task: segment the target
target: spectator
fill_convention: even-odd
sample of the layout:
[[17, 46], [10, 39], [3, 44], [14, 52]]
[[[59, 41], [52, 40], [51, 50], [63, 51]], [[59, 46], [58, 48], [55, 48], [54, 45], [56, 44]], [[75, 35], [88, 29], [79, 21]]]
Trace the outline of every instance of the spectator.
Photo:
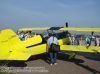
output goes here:
[[58, 44], [58, 40], [55, 36], [54, 34], [50, 33], [50, 37], [48, 38], [47, 43], [48, 51], [50, 59], [50, 65], [54, 65], [52, 64], [56, 65], [57, 63], [57, 52], [52, 52], [50, 48], [52, 43], [56, 44], [57, 45]]
[[27, 32], [26, 32], [25, 36], [25, 40], [28, 40], [26, 39], [31, 38], [31, 32], [29, 31]]
[[72, 43], [70, 44], [75, 45], [79, 45], [79, 41], [77, 37], [74, 35], [72, 35], [72, 42], [71, 40]]
[[87, 36], [85, 40], [86, 42], [86, 47], [89, 47], [91, 44], [91, 39]]

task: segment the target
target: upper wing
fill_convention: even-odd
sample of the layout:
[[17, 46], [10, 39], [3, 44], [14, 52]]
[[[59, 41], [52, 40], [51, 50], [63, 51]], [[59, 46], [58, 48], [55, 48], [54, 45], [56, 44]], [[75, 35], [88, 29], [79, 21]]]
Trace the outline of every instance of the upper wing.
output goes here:
[[100, 28], [62, 28], [59, 30], [66, 30], [73, 31], [86, 32], [100, 32]]
[[33, 27], [35, 28], [22, 28], [18, 30], [21, 31], [27, 31], [38, 30], [47, 30], [51, 27], [46, 27], [42, 28], [38, 27]]
[[26, 31], [39, 30], [61, 30], [66, 31], [66, 30], [70, 31], [74, 31], [87, 32], [100, 32], [100, 28], [69, 28], [57, 27], [42, 27], [44, 28], [39, 27], [35, 27], [33, 28], [22, 28], [18, 30], [22, 31]]

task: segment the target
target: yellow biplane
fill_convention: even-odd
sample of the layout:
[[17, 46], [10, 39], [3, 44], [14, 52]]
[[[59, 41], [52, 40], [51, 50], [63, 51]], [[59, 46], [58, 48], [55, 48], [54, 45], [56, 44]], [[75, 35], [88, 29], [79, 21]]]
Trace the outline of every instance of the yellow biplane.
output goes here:
[[[31, 38], [26, 39], [28, 40], [24, 40], [22, 41], [14, 31], [10, 29], [3, 29], [5, 30], [1, 30], [0, 33], [0, 60], [21, 60], [25, 61], [29, 59], [31, 56], [41, 54], [46, 52], [46, 41], [44, 41], [45, 39], [39, 34], [36, 35], [31, 37]], [[98, 46], [91, 46], [87, 49], [85, 46], [81, 45], [76, 46], [72, 45], [67, 45], [67, 42], [69, 42], [69, 39], [65, 37], [61, 37], [63, 38], [60, 38], [58, 42], [59, 42], [60, 47], [61, 51], [65, 51], [80, 52], [84, 52], [95, 53], [99, 53], [100, 51], [100, 47]], [[50, 27], [40, 28], [34, 27], [36, 28], [22, 28], [18, 30], [21, 31], [26, 31], [41, 30], [53, 30], [68, 31], [74, 31], [78, 32], [76, 31], [83, 32], [100, 32], [100, 28], [71, 28], [55, 27]], [[62, 35], [61, 33], [60, 35]]]

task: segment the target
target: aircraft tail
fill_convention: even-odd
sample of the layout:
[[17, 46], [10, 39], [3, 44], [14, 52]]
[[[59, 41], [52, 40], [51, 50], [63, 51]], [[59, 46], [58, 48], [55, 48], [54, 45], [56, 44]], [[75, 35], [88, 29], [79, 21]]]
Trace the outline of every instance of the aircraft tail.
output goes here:
[[10, 29], [5, 29], [1, 31], [0, 32], [0, 60], [6, 60], [10, 55], [12, 49], [11, 46], [13, 46], [14, 43], [14, 45], [18, 42], [20, 42], [20, 40], [16, 34], [15, 32]]

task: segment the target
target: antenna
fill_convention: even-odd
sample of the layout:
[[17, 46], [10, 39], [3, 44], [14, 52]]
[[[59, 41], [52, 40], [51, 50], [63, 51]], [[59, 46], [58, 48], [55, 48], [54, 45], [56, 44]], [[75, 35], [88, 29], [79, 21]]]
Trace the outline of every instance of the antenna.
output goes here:
[[68, 22], [64, 23], [66, 24], [66, 27], [68, 27]]

